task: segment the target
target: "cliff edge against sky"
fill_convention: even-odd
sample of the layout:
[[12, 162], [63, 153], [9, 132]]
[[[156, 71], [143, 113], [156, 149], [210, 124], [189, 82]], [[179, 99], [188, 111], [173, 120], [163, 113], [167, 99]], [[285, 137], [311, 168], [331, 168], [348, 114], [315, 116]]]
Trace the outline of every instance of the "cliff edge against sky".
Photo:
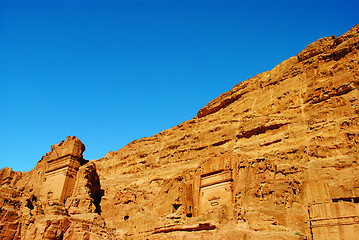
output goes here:
[[315, 239], [355, 239], [359, 234], [359, 176], [358, 153], [359, 131], [359, 24], [340, 37], [333, 36], [320, 39], [293, 57], [281, 63], [272, 70], [262, 73], [235, 86], [200, 109], [196, 117], [179, 125], [150, 137], [133, 141], [118, 151], [109, 153], [103, 158], [89, 162], [81, 156], [86, 147], [75, 137], [69, 137], [64, 141], [51, 147], [51, 151], [42, 158], [34, 169], [27, 173], [13, 171], [9, 168], [0, 169], [0, 237], [4, 239]]

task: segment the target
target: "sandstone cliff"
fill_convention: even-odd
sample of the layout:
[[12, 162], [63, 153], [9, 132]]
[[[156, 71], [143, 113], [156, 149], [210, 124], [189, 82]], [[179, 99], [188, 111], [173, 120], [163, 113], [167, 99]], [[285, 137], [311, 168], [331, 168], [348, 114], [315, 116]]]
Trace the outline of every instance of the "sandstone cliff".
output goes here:
[[88, 162], [81, 157], [85, 147], [76, 137], [68, 137], [66, 141], [53, 146], [50, 152], [40, 160], [35, 168], [28, 173], [14, 172], [8, 168], [0, 170], [0, 236], [4, 239], [316, 239], [355, 239], [359, 234], [359, 176], [358, 153], [359, 131], [359, 24], [340, 37], [325, 37], [311, 44], [296, 56], [284, 61], [273, 69], [240, 83], [202, 108], [194, 118], [179, 125], [150, 137], [134, 141], [116, 152], [111, 152], [101, 159]]

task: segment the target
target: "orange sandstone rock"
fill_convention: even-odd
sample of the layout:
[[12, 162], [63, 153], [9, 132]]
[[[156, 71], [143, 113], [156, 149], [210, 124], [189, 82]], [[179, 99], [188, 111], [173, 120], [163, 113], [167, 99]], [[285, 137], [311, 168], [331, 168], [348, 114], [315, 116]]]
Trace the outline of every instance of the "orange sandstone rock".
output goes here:
[[356, 239], [359, 234], [359, 168], [358, 164], [359, 118], [359, 24], [341, 36], [323, 38], [311, 44], [297, 55], [281, 63], [273, 69], [240, 83], [199, 110], [197, 117], [150, 137], [133, 141], [118, 151], [108, 153], [105, 157], [87, 163], [82, 157], [84, 147], [78, 138], [70, 137], [65, 141], [52, 147], [51, 152], [42, 158], [30, 173], [16, 173], [8, 168], [0, 170], [0, 237], [4, 239], [315, 239]]

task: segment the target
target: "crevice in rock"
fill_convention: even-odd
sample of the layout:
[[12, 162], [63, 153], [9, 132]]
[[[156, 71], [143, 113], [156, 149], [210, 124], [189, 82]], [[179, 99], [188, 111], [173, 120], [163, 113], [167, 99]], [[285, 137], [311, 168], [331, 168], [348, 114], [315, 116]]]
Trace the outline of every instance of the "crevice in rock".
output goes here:
[[355, 204], [359, 203], [359, 197], [349, 197], [345, 198], [343, 197], [341, 198], [333, 198], [332, 201], [334, 203], [341, 202], [339, 201], [348, 202], [355, 203]]
[[167, 233], [177, 231], [183, 231], [190, 232], [195, 231], [212, 230], [216, 229], [216, 226], [211, 224], [212, 223], [200, 223], [196, 225], [186, 226], [175, 226], [158, 228], [153, 231], [153, 234], [160, 233]]
[[348, 84], [342, 86], [337, 89], [323, 93], [321, 95], [312, 98], [308, 101], [313, 104], [317, 104], [327, 100], [331, 98], [336, 96], [340, 96], [346, 94], [355, 89], [355, 88], [350, 85], [352, 84]]
[[277, 123], [279, 124], [274, 124], [267, 126], [262, 126], [252, 129], [253, 130], [244, 131], [238, 134], [237, 137], [238, 139], [243, 138], [249, 138], [253, 136], [254, 135], [258, 135], [263, 134], [270, 130], [275, 130], [280, 128], [283, 126], [287, 125], [289, 123]]
[[230, 141], [230, 140], [227, 139], [227, 140], [220, 141], [216, 143], [212, 144], [212, 146], [219, 146], [224, 144]]
[[101, 205], [100, 205], [102, 197], [104, 196], [104, 190], [101, 189], [101, 186], [99, 177], [97, 173], [95, 164], [88, 166], [88, 170], [86, 171], [88, 175], [87, 177], [88, 179], [88, 186], [90, 190], [90, 196], [93, 200], [93, 203], [95, 207], [95, 212], [99, 214], [101, 214]]
[[278, 143], [282, 141], [282, 139], [279, 139], [269, 142], [261, 144], [259, 145], [262, 146], [268, 146], [272, 144]]
[[206, 146], [203, 147], [191, 148], [191, 150], [194, 150], [198, 151], [202, 150], [206, 148]]
[[351, 52], [351, 49], [349, 48], [346, 48], [342, 49], [335, 51], [332, 53], [328, 55], [323, 56], [323, 59], [329, 61], [327, 60], [332, 60], [337, 61], [344, 57], [349, 53]]
[[223, 108], [227, 107], [227, 106], [241, 98], [247, 92], [240, 93], [236, 93], [232, 90], [230, 91], [225, 93], [221, 95], [217, 98], [213, 100], [206, 106], [199, 110], [197, 114], [197, 117], [200, 118], [204, 117], [204, 116], [212, 114], [218, 111]]
[[104, 190], [100, 189], [100, 191], [95, 194], [94, 195], [93, 200], [94, 198], [94, 204], [96, 208], [96, 211], [95, 212], [99, 214], [101, 214], [102, 210], [101, 209], [101, 205], [100, 205], [102, 197], [104, 196]]

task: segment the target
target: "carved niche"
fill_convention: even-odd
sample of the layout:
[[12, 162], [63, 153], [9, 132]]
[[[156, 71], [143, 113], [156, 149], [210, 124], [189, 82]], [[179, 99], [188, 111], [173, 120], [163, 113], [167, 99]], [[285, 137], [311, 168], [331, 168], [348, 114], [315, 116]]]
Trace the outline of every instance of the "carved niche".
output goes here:
[[228, 155], [224, 155], [224, 156], [216, 158], [211, 159], [203, 163], [197, 171], [194, 184], [194, 201], [195, 211], [194, 211], [197, 216], [208, 212], [212, 212], [217, 209], [224, 207], [231, 211], [232, 207], [233, 199], [233, 190], [234, 178], [235, 174], [234, 171], [234, 161], [232, 161], [232, 157]]

